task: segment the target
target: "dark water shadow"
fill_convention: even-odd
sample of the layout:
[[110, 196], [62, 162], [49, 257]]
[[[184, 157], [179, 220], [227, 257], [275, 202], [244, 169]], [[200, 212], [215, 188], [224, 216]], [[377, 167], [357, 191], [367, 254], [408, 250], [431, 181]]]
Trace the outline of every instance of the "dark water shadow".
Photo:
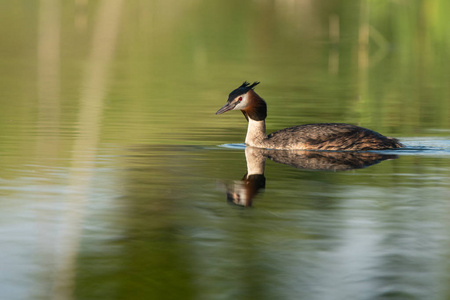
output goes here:
[[[450, 156], [450, 139], [444, 139], [435, 137], [433, 138], [410, 138], [404, 142], [402, 138], [402, 143], [406, 146], [403, 148], [387, 150], [376, 150], [364, 151], [370, 153], [376, 153], [384, 155], [391, 155], [402, 156], [406, 155], [429, 156]], [[237, 144], [225, 144], [218, 146], [226, 149], [243, 150], [246, 148], [244, 143]], [[314, 152], [325, 152], [323, 151], [314, 151], [308, 150]], [[336, 152], [328, 151], [330, 153], [340, 153]], [[362, 152], [355, 152], [358, 153], [364, 153]]]
[[266, 159], [269, 159], [277, 163], [284, 164], [296, 168], [305, 170], [326, 171], [345, 171], [364, 168], [377, 164], [385, 160], [397, 159], [398, 155], [369, 152], [348, 152], [315, 151], [293, 150], [270, 150], [251, 147], [245, 147], [245, 154], [247, 165], [247, 172], [241, 180], [235, 181], [227, 186], [227, 200], [231, 203], [241, 206], [251, 206], [253, 199], [265, 186], [266, 179], [264, 175]]

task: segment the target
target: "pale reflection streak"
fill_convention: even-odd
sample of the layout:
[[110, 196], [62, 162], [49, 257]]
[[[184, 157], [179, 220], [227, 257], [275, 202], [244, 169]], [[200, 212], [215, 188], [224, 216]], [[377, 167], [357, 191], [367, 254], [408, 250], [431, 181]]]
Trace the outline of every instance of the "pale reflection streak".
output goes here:
[[65, 210], [66, 214], [63, 218], [64, 222], [61, 227], [57, 241], [59, 246], [56, 258], [56, 267], [53, 280], [52, 299], [72, 299], [75, 285], [76, 265], [76, 257], [79, 251], [82, 228], [83, 218], [90, 191], [90, 184], [95, 168], [94, 163], [98, 145], [100, 127], [103, 108], [103, 102], [106, 92], [108, 71], [115, 51], [123, 0], [103, 0], [100, 4], [93, 36], [92, 47], [88, 61], [86, 72], [82, 84], [82, 91], [80, 101], [80, 110], [77, 129], [78, 135], [74, 143], [72, 162]]
[[59, 70], [60, 66], [60, 0], [41, 0], [39, 12], [38, 39], [38, 102], [39, 100], [38, 120], [37, 124], [40, 132], [46, 133], [46, 138], [37, 139], [37, 152], [46, 154], [54, 158], [58, 149], [58, 139], [53, 137], [58, 135], [60, 119], [60, 74]]
[[339, 70], [339, 52], [340, 30], [340, 20], [339, 15], [335, 14], [331, 14], [329, 17], [329, 35], [330, 47], [328, 69], [330, 74], [334, 75], [338, 74]]
[[[36, 139], [35, 151], [39, 155], [45, 155], [45, 157], [57, 157], [59, 149], [60, 107], [60, 26], [61, 12], [59, 0], [41, 0], [39, 5], [38, 24], [37, 53], [37, 80], [38, 104], [37, 129], [41, 136]], [[52, 231], [45, 222], [39, 222], [38, 240], [43, 242], [39, 243], [41, 257], [45, 253], [44, 261], [51, 261], [51, 257], [54, 244], [47, 241], [53, 241]]]
[[79, 32], [83, 32], [86, 30], [88, 23], [86, 8], [88, 4], [88, 0], [75, 0], [75, 11], [76, 9], [75, 18], [75, 27]]
[[[384, 59], [388, 52], [388, 42], [384, 36], [374, 27], [369, 24], [370, 16], [370, 7], [366, 2], [362, 2], [361, 6], [360, 15], [360, 21], [358, 35], [358, 65], [359, 69], [366, 69], [375, 65]], [[374, 42], [373, 43], [376, 47], [369, 47], [370, 42]], [[370, 48], [371, 52], [375, 54], [369, 56], [369, 48]]]

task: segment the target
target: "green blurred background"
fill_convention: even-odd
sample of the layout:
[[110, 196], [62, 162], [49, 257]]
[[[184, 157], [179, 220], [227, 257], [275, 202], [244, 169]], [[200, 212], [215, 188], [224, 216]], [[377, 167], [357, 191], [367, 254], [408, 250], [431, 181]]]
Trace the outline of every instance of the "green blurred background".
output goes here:
[[[438, 285], [443, 300], [448, 293], [448, 223], [448, 158], [408, 156], [353, 173], [306, 172], [268, 164], [268, 188], [258, 210], [238, 210], [224, 205], [224, 191], [217, 191], [215, 180], [238, 179], [246, 172], [242, 149], [223, 149], [215, 146], [227, 143], [243, 143], [247, 124], [241, 113], [213, 115], [227, 100], [228, 93], [245, 81], [262, 81], [256, 90], [268, 103], [268, 132], [301, 123], [342, 122], [356, 124], [399, 138], [414, 147], [418, 141], [448, 141], [450, 126], [450, 24], [448, 20], [449, 0], [368, 0], [362, 1], [314, 0], [164, 0], [140, 1], [110, 0], [34, 1], [0, 0], [0, 155], [2, 242], [4, 266], [2, 291], [12, 299], [281, 299], [279, 295], [321, 299], [331, 291], [343, 299], [356, 299], [351, 292], [379, 291], [371, 284], [382, 288], [398, 281], [408, 288], [393, 288], [397, 296], [424, 298]], [[326, 277], [346, 269], [345, 258], [353, 251], [373, 263], [343, 279]], [[360, 243], [352, 244], [354, 237], [372, 247], [358, 253]], [[421, 271], [417, 277], [403, 275]]]
[[[52, 131], [59, 140], [60, 131], [78, 121], [79, 106], [94, 88], [105, 94], [101, 104], [99, 125], [102, 139], [129, 142], [140, 140], [170, 143], [184, 142], [204, 144], [204, 136], [196, 136], [205, 128], [228, 127], [230, 118], [242, 128], [238, 136], [245, 132], [245, 123], [240, 116], [215, 117], [212, 113], [226, 101], [227, 94], [244, 80], [263, 82], [257, 89], [269, 104], [268, 130], [301, 123], [337, 121], [356, 123], [398, 136], [427, 135], [429, 129], [449, 129], [449, 69], [446, 64], [450, 50], [450, 28], [445, 16], [450, 4], [443, 0], [423, 1], [262, 1], [114, 1], [110, 3], [83, 0], [71, 1], [0, 1], [0, 41], [1, 97], [0, 126], [3, 136], [21, 136], [30, 122], [36, 122], [37, 127]], [[102, 80], [87, 78], [95, 72], [92, 62], [101, 57]], [[37, 140], [31, 137], [22, 141], [18, 147], [28, 149]], [[121, 131], [120, 126], [136, 126]], [[224, 142], [236, 141], [234, 137]], [[102, 22], [102, 14], [108, 15]]]

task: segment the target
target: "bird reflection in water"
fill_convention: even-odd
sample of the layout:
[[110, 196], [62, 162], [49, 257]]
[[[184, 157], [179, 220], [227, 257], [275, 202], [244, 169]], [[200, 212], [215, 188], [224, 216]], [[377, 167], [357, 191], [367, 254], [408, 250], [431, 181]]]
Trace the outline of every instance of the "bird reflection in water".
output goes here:
[[265, 188], [265, 179], [264, 172], [266, 159], [268, 158], [275, 162], [291, 166], [299, 169], [329, 171], [343, 171], [364, 168], [378, 163], [384, 160], [397, 159], [398, 155], [391, 155], [369, 152], [355, 152], [351, 151], [343, 152], [317, 151], [291, 150], [273, 150], [250, 147], [246, 147], [245, 152], [247, 167], [247, 172], [241, 180], [237, 180], [227, 186], [227, 199], [230, 203], [247, 207], [252, 206], [253, 199], [261, 190]]

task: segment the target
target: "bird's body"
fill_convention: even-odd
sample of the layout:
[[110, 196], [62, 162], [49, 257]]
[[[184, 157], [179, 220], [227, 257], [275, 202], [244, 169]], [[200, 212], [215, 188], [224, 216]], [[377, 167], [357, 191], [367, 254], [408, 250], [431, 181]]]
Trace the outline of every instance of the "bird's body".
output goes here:
[[228, 101], [216, 114], [220, 114], [230, 110], [241, 110], [248, 121], [248, 126], [247, 135], [245, 141], [246, 145], [260, 148], [288, 150], [318, 150], [351, 151], [376, 150], [400, 148], [404, 146], [397, 140], [368, 129], [354, 125], [339, 123], [324, 123], [300, 125], [280, 130], [267, 135], [266, 133], [265, 120], [267, 113], [267, 106], [265, 102], [252, 88], [260, 82], [256, 82], [251, 85], [246, 82], [230, 93]]
[[261, 146], [271, 149], [292, 149], [315, 150], [345, 150], [349, 151], [399, 148], [399, 144], [397, 140], [382, 135], [374, 131], [354, 125], [338, 123], [322, 123], [318, 124], [314, 124], [300, 125], [284, 129], [270, 134], [266, 140], [261, 140], [262, 144], [259, 146], [255, 143], [256, 148]]

